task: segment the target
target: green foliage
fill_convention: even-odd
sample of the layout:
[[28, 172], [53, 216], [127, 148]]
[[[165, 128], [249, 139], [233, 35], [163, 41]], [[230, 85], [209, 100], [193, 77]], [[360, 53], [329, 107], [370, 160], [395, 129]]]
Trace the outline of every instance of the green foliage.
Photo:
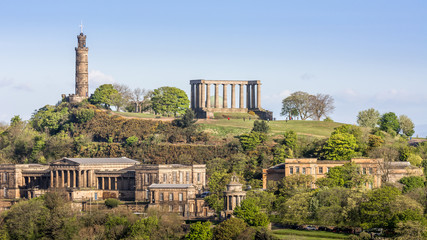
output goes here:
[[256, 120], [255, 119], [254, 124], [252, 130], [252, 132], [266, 133], [265, 134], [269, 132], [270, 128], [267, 122], [263, 120], [260, 121]]
[[208, 182], [208, 186], [210, 193], [210, 195], [206, 197], [205, 198], [206, 203], [213, 209], [218, 213], [223, 210], [224, 206], [223, 195], [223, 191], [225, 191], [225, 186], [229, 183], [231, 175], [224, 172], [214, 172], [210, 177]]
[[212, 232], [210, 228], [211, 224], [208, 220], [207, 222], [197, 222], [193, 224], [191, 224], [189, 233], [184, 237], [184, 239], [189, 240], [208, 240], [212, 239]]
[[6, 228], [11, 239], [37, 239], [42, 238], [45, 234], [41, 230], [46, 228], [46, 225], [49, 217], [49, 213], [48, 209], [44, 205], [42, 199], [35, 198], [28, 201], [24, 201], [16, 204], [12, 206], [11, 210], [7, 211], [3, 221]]
[[139, 140], [138, 137], [134, 136], [130, 136], [132, 137], [128, 137], [126, 140], [126, 144], [129, 146], [133, 146], [137, 144]]
[[383, 131], [390, 132], [398, 133], [400, 131], [398, 118], [397, 117], [395, 113], [391, 112], [390, 112], [382, 115], [379, 121], [379, 125], [381, 130]]
[[22, 122], [22, 120], [19, 115], [15, 115], [10, 121], [10, 124], [11, 126], [16, 125]]
[[292, 130], [287, 130], [289, 131], [285, 131], [284, 135], [284, 139], [282, 140], [281, 144], [288, 147], [293, 150], [294, 150], [297, 144], [297, 134]]
[[95, 115], [95, 113], [93, 109], [79, 108], [75, 109], [73, 109], [72, 114], [72, 118], [74, 122], [79, 123], [84, 123], [90, 121]]
[[198, 120], [194, 120], [195, 116], [195, 113], [190, 109], [186, 109], [184, 115], [179, 119], [175, 119], [172, 123], [172, 125], [183, 128], [187, 128], [193, 126], [193, 124]]
[[311, 199], [314, 193], [315, 192], [303, 192], [294, 195], [281, 204], [279, 208], [278, 207], [279, 212], [280, 222], [283, 224], [300, 224], [307, 223], [307, 221], [313, 214], [312, 210], [310, 209], [310, 205]]
[[328, 117], [327, 117], [322, 121], [327, 122], [334, 122], [332, 118]]
[[305, 92], [299, 91], [293, 93], [282, 101], [282, 108], [281, 115], [284, 116], [300, 116], [301, 120], [305, 120], [311, 116], [312, 115], [311, 110], [312, 100], [314, 96], [311, 95]]
[[89, 99], [89, 102], [95, 105], [99, 105], [105, 108], [106, 109], [110, 109], [110, 105], [112, 104], [113, 98], [118, 92], [113, 86], [112, 84], [103, 84], [95, 90], [94, 95], [93, 93]]
[[122, 203], [117, 199], [113, 198], [109, 198], [107, 199], [106, 199], [104, 203], [106, 207], [107, 206], [109, 208], [115, 208], [120, 204]]
[[368, 192], [367, 196], [369, 200], [360, 204], [360, 210], [362, 222], [362, 227], [372, 228], [373, 227], [381, 227], [391, 229], [395, 228], [397, 223], [401, 221], [414, 220], [418, 220], [422, 219], [422, 206], [414, 200], [411, 199], [405, 196], [400, 195], [400, 191], [396, 188], [392, 187], [385, 187]]
[[380, 117], [380, 115], [378, 111], [372, 108], [366, 110], [358, 112], [357, 121], [358, 125], [362, 127], [367, 127], [374, 128], [378, 123], [378, 121]]
[[400, 115], [399, 118], [399, 127], [403, 134], [409, 137], [413, 135], [415, 133], [414, 128], [414, 124], [410, 118], [405, 115]]
[[270, 223], [269, 222], [268, 216], [264, 213], [260, 211], [261, 209], [258, 204], [259, 202], [257, 199], [253, 198], [246, 198], [246, 199], [242, 201], [241, 206], [237, 206], [234, 210], [234, 214], [237, 218], [241, 218], [242, 219], [250, 226], [266, 226]]
[[41, 108], [36, 112], [32, 116], [30, 120], [31, 124], [36, 131], [43, 132], [47, 131], [52, 134], [57, 134], [60, 130], [67, 129], [67, 125], [64, 124], [69, 120], [69, 114], [68, 107], [65, 107], [65, 103], [64, 106], [55, 107], [53, 106], [47, 105]]
[[275, 145], [273, 149], [273, 165], [276, 165], [285, 162], [285, 159], [288, 158], [292, 158], [294, 157], [292, 149], [284, 145]]
[[361, 174], [359, 168], [360, 167], [353, 163], [347, 163], [342, 166], [333, 167], [326, 173], [326, 177], [320, 179], [315, 183], [320, 187], [341, 187], [350, 188], [359, 187], [365, 184], [369, 180], [366, 175]]
[[323, 148], [323, 153], [324, 159], [333, 160], [349, 160], [356, 154], [356, 150], [358, 147], [356, 138], [352, 134], [346, 133], [335, 133], [337, 134], [332, 134], [330, 138], [326, 142], [326, 144]]
[[160, 87], [162, 88], [155, 89], [151, 98], [153, 111], [157, 114], [161, 114], [169, 116], [171, 115], [175, 116], [178, 114], [184, 114], [186, 110], [189, 106], [189, 102], [188, 98], [186, 94], [183, 90], [173, 87]]
[[384, 141], [381, 136], [374, 135], [370, 134], [372, 135], [369, 135], [368, 140], [368, 145], [371, 149], [374, 148], [380, 147], [384, 142]]
[[214, 230], [213, 239], [216, 240], [237, 240], [239, 239], [239, 235], [248, 227], [244, 220], [243, 220], [239, 218], [231, 218], [225, 221], [224, 221], [215, 227]]
[[416, 166], [420, 166], [423, 160], [419, 155], [415, 154], [411, 154], [413, 153], [409, 154], [408, 159], [407, 157], [407, 161], [411, 163], [411, 165]]
[[239, 138], [241, 144], [244, 150], [246, 150], [246, 151], [255, 149], [258, 145], [262, 143], [266, 140], [266, 136], [264, 133], [256, 132], [250, 132], [252, 133], [244, 134], [240, 135]]
[[403, 193], [409, 192], [410, 191], [416, 188], [422, 188], [425, 186], [424, 181], [424, 177], [415, 176], [411, 176], [407, 177], [403, 177], [398, 181], [404, 185], [403, 189]]
[[282, 179], [279, 183], [277, 193], [278, 195], [283, 197], [287, 199], [296, 194], [306, 192], [311, 190], [311, 186], [314, 180], [313, 175], [293, 174]]
[[132, 239], [138, 239], [149, 240], [153, 234], [154, 233], [158, 230], [159, 226], [159, 219], [155, 216], [147, 216], [149, 217], [138, 219], [135, 223], [130, 226], [129, 231], [129, 237]]
[[117, 216], [111, 215], [113, 216], [110, 216], [105, 224], [106, 234], [107, 239], [121, 239], [125, 237], [126, 237], [128, 229], [130, 224], [128, 220], [125, 216]]

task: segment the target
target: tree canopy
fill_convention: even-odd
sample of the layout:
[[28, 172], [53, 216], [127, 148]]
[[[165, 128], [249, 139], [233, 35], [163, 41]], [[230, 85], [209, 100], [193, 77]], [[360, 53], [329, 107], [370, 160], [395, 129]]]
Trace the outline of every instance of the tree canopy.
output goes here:
[[399, 122], [399, 121], [395, 113], [391, 112], [390, 112], [382, 115], [379, 121], [380, 129], [387, 132], [392, 132], [397, 133], [400, 131]]
[[378, 121], [380, 117], [380, 113], [376, 110], [373, 108], [369, 108], [371, 109], [364, 110], [359, 112], [357, 118], [357, 122], [359, 126], [364, 127], [369, 127], [374, 128], [378, 123]]
[[154, 90], [151, 98], [153, 111], [157, 114], [161, 114], [171, 116], [169, 115], [177, 116], [177, 114], [184, 114], [186, 110], [189, 106], [189, 99], [184, 91], [175, 87], [169, 87], [161, 87]]
[[326, 94], [320, 94], [312, 95], [302, 91], [298, 91], [293, 93], [282, 101], [282, 108], [281, 115], [291, 117], [295, 116], [299, 116], [301, 120], [305, 120], [311, 118], [318, 121], [323, 117], [325, 117], [335, 109], [334, 104], [334, 99], [330, 95]]
[[113, 86], [112, 84], [103, 84], [95, 90], [94, 95], [93, 93], [89, 99], [90, 102], [95, 105], [99, 105], [107, 109], [109, 109], [111, 104], [113, 103], [113, 99], [116, 95], [117, 97], [118, 92]]

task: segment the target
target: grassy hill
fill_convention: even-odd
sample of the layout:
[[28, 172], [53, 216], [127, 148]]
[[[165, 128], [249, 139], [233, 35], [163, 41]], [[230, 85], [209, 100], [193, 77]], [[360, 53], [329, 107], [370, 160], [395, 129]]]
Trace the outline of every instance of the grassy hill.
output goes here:
[[[226, 119], [228, 115], [215, 116], [217, 119], [198, 120], [197, 123], [203, 131], [218, 137], [224, 137], [235, 136], [247, 133], [252, 129], [255, 117], [248, 114], [241, 114], [238, 116], [231, 116], [230, 120]], [[329, 137], [334, 128], [341, 126], [343, 123], [316, 121], [307, 120], [307, 121], [296, 120], [288, 121], [283, 120], [279, 121], [269, 121], [270, 131], [269, 135], [273, 137], [281, 135], [288, 130], [293, 130], [299, 135], [313, 136], [314, 137], [325, 138]], [[131, 113], [113, 112], [115, 114], [130, 118], [144, 118], [151, 119], [156, 118], [153, 114], [139, 113]], [[171, 118], [157, 118], [158, 120], [171, 120]]]
[[[341, 123], [330, 122], [316, 121], [301, 121], [299, 120], [287, 121], [282, 120], [282, 121], [269, 121], [270, 131], [269, 135], [272, 136], [282, 135], [285, 131], [290, 130], [294, 130], [297, 134], [324, 138], [329, 137], [334, 128], [344, 125]], [[232, 119], [229, 120], [225, 119], [219, 119], [217, 120], [198, 120], [197, 124], [199, 124], [202, 129], [214, 135], [219, 136], [225, 137], [228, 135], [234, 135], [234, 136], [249, 132], [252, 129], [254, 120]]]

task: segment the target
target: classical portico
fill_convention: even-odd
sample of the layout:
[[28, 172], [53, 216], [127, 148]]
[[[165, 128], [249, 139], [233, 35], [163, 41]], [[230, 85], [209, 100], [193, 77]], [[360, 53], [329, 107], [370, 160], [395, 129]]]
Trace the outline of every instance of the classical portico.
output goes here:
[[225, 192], [224, 193], [224, 217], [228, 218], [233, 212], [236, 207], [241, 205], [242, 201], [246, 198], [246, 192], [242, 190], [243, 185], [239, 182], [237, 175], [233, 175], [229, 184], [227, 184], [226, 188], [227, 188]]
[[231, 80], [207, 80], [199, 79], [199, 80], [190, 80], [191, 90], [191, 108], [197, 113], [205, 112], [206, 113], [220, 112], [231, 113], [244, 113], [250, 111], [262, 111], [261, 104], [261, 82], [258, 80], [243, 81]]

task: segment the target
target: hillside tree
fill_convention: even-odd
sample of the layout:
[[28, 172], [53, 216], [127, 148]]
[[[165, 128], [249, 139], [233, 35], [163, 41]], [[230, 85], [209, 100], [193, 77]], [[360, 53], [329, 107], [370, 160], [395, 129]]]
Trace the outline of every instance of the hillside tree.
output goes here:
[[293, 93], [282, 101], [282, 108], [281, 115], [284, 116], [291, 116], [297, 113], [301, 119], [301, 120], [305, 120], [311, 117], [312, 116], [311, 105], [314, 96], [307, 93], [305, 92], [299, 91]]
[[395, 113], [394, 112], [390, 112], [382, 115], [379, 121], [380, 129], [387, 132], [392, 133], [392, 132], [397, 133], [400, 131], [399, 122], [399, 121]]
[[157, 114], [162, 114], [170, 116], [170, 115], [177, 116], [177, 114], [184, 114], [186, 110], [189, 106], [189, 100], [185, 92], [179, 88], [173, 87], [169, 87], [161, 87], [154, 90], [151, 100], [152, 100], [152, 105], [153, 111]]
[[400, 115], [399, 118], [399, 126], [403, 134], [409, 137], [413, 135], [415, 131], [414, 130], [414, 124], [410, 118], [405, 115]]
[[364, 110], [359, 112], [357, 118], [357, 122], [359, 126], [363, 127], [367, 127], [374, 128], [378, 123], [380, 117], [380, 113], [376, 110], [373, 108], [369, 108], [371, 109]]
[[311, 100], [311, 115], [313, 119], [314, 120], [318, 121], [323, 117], [327, 117], [328, 114], [332, 113], [335, 108], [334, 104], [334, 100], [331, 95], [325, 94], [316, 94], [315, 96], [310, 98]]
[[113, 86], [112, 84], [103, 84], [95, 90], [94, 95], [93, 93], [89, 99], [89, 102], [95, 105], [99, 105], [105, 108], [106, 109], [110, 109], [110, 105], [112, 104], [112, 100], [115, 94], [119, 93], [118, 92]]

